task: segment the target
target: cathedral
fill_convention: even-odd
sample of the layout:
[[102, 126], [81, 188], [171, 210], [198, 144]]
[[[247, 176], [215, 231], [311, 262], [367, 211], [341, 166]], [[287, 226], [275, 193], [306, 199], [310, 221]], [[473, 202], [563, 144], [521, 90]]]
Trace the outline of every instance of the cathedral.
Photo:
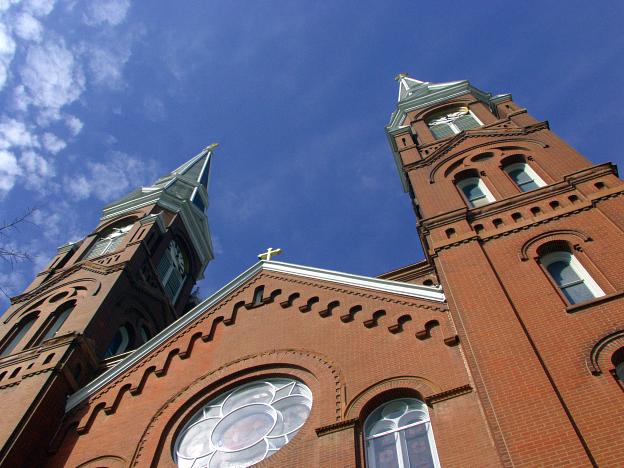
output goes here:
[[492, 95], [465, 81], [441, 83], [424, 82], [400, 74], [397, 105], [385, 130], [404, 190], [411, 200], [425, 259], [374, 278], [277, 261], [278, 249], [269, 248], [254, 264], [201, 303], [193, 303], [191, 292], [214, 256], [206, 211], [211, 160], [216, 145], [210, 146], [167, 175], [104, 207], [99, 225], [83, 240], [65, 245], [3, 314], [0, 332], [0, 465], [4, 467], [247, 467], [447, 467], [624, 466], [624, 248], [624, 186], [613, 163], [592, 164], [506, 94]]

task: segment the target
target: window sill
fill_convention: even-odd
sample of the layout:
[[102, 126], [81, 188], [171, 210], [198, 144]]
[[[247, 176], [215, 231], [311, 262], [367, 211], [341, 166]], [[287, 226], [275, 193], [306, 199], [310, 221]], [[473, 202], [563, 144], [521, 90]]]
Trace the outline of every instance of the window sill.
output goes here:
[[620, 291], [614, 293], [608, 294], [591, 300], [576, 304], [571, 305], [565, 308], [567, 313], [574, 313], [600, 304], [605, 303], [618, 298], [624, 297], [624, 291]]

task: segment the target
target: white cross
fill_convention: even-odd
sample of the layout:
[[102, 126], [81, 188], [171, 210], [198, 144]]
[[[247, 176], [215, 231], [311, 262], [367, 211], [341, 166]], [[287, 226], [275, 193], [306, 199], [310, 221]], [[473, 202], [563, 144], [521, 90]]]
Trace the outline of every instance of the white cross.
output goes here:
[[263, 253], [258, 255], [258, 258], [261, 260], [270, 261], [272, 256], [276, 256], [282, 253], [282, 249], [280, 248], [274, 249], [270, 247], [269, 247], [266, 252]]

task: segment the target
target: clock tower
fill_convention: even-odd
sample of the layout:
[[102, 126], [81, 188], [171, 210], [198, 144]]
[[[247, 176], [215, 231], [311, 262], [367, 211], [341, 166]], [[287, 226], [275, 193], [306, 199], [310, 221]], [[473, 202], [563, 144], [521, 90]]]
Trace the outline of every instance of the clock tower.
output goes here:
[[111, 367], [185, 313], [192, 289], [214, 254], [205, 210], [208, 204], [207, 190], [212, 154], [216, 145], [212, 145], [150, 186], [140, 188], [105, 207], [98, 225], [91, 234], [79, 241], [59, 247], [57, 254], [21, 295], [12, 298], [10, 308], [3, 314], [0, 331], [0, 395], [4, 408], [0, 417], [0, 465], [10, 460], [14, 466], [38, 466], [52, 435], [49, 428], [58, 427], [63, 414], [66, 396], [81, 388], [99, 374]]

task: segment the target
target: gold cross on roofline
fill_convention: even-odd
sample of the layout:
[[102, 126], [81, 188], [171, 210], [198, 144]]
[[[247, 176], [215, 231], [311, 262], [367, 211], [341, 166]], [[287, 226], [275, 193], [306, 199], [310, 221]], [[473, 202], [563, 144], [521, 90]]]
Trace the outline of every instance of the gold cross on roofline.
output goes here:
[[408, 74], [404, 72], [403, 73], [399, 73], [395, 78], [395, 81], [399, 81], [404, 78], [409, 76], [408, 75]]
[[266, 252], [259, 254], [258, 256], [259, 260], [270, 261], [272, 256], [276, 256], [282, 253], [282, 249], [280, 248], [274, 249], [271, 247], [269, 247]]

